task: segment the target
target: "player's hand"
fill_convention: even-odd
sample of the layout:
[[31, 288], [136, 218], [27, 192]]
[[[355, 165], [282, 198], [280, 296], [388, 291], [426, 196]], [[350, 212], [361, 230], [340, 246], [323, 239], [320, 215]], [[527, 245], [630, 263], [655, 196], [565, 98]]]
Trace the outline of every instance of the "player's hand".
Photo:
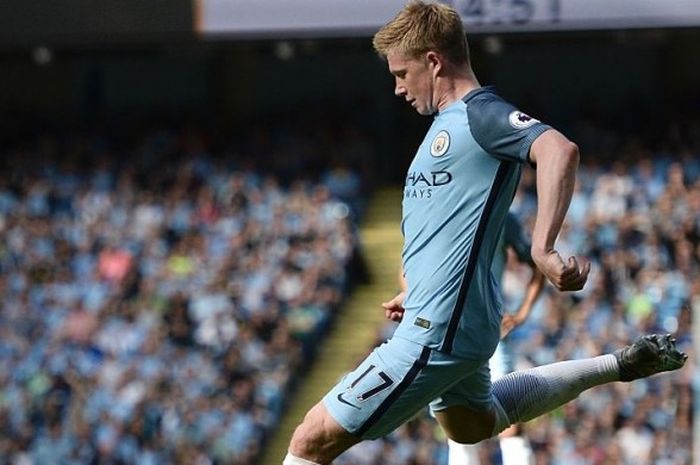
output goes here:
[[403, 303], [405, 296], [405, 291], [401, 292], [392, 299], [388, 301], [381, 304], [385, 311], [385, 315], [387, 319], [397, 322], [399, 322], [402, 320], [405, 310], [403, 307]]
[[581, 258], [581, 265], [578, 258], [572, 256], [565, 262], [556, 250], [551, 250], [547, 252], [538, 253], [533, 251], [532, 257], [536, 265], [553, 285], [560, 291], [576, 291], [583, 288], [587, 280], [591, 267], [590, 263], [586, 258]]
[[519, 326], [523, 323], [524, 319], [517, 314], [507, 314], [503, 316], [501, 324], [500, 338], [502, 339], [506, 337], [512, 330]]

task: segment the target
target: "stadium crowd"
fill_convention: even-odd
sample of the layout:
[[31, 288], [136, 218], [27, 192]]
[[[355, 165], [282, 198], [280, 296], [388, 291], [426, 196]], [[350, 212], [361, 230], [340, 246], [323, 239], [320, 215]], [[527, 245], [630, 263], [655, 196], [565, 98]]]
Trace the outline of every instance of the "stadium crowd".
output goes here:
[[[307, 133], [290, 124], [246, 131], [246, 137], [214, 142], [196, 128], [147, 127], [120, 139], [98, 132], [51, 131], [5, 142], [1, 148], [0, 209], [0, 465], [244, 465], [255, 464], [268, 432], [276, 423], [286, 398], [351, 285], [358, 248], [354, 222], [362, 213], [367, 170], [336, 162], [362, 153], [361, 162], [371, 160], [372, 146], [362, 132], [347, 126], [340, 131], [317, 122]], [[681, 350], [691, 353], [691, 310], [700, 310], [700, 157], [685, 145], [652, 152], [631, 143], [612, 163], [595, 156], [583, 159], [578, 184], [559, 243], [562, 252], [587, 256], [595, 263], [587, 288], [575, 295], [547, 291], [525, 324], [509, 335], [517, 346], [516, 368], [610, 352], [648, 331], [675, 332]], [[677, 465], [690, 463], [693, 363], [679, 372], [645, 380], [596, 388], [554, 413], [525, 425], [538, 465]], [[446, 465], [447, 451], [440, 428], [424, 413], [385, 439], [358, 444], [335, 462], [339, 465]], [[513, 208], [526, 225], [532, 221], [535, 205], [533, 170], [526, 170]], [[517, 306], [530, 271], [512, 262], [502, 285], [508, 306]], [[484, 442], [482, 463], [499, 463], [497, 443]], [[394, 327], [387, 323], [377, 339], [388, 338]]]
[[[583, 158], [567, 221], [557, 244], [563, 255], [581, 255], [592, 259], [594, 266], [585, 289], [575, 294], [562, 294], [548, 287], [528, 320], [508, 336], [514, 343], [516, 369], [564, 360], [594, 356], [620, 348], [642, 334], [653, 332], [674, 332], [681, 350], [692, 354], [691, 314], [700, 310], [700, 154], [681, 144], [668, 144], [655, 153], [630, 140], [612, 162], [596, 155]], [[537, 465], [686, 465], [691, 464], [693, 364], [689, 363], [682, 371], [628, 383], [616, 383], [589, 390], [572, 403], [525, 425], [525, 434], [531, 444]], [[385, 439], [359, 444], [335, 461], [339, 465], [418, 465], [447, 464], [447, 448], [442, 430], [425, 411]], [[507, 307], [513, 312], [520, 302], [531, 271], [511, 256], [502, 287]], [[536, 203], [534, 170], [526, 170], [512, 209], [532, 231]], [[500, 449], [496, 440], [484, 441], [480, 451], [482, 464], [500, 464]], [[391, 336], [395, 324], [387, 323], [378, 336], [378, 342]], [[600, 142], [599, 133], [591, 136]]]
[[[101, 132], [45, 132], [3, 144], [0, 184], [0, 404], [0, 465], [248, 465], [256, 461], [268, 431], [276, 424], [286, 394], [312, 354], [314, 340], [321, 336], [351, 286], [352, 261], [357, 259], [355, 220], [361, 207], [361, 177], [347, 166], [325, 162], [316, 156], [328, 153], [323, 141], [283, 126], [272, 134], [261, 128], [236, 144], [217, 144], [219, 152], [213, 154], [206, 136], [195, 127], [173, 128], [164, 125], [133, 130], [127, 138]], [[334, 135], [347, 148], [366, 146], [359, 131]], [[316, 134], [329, 134], [327, 128], [315, 127]], [[251, 149], [274, 154], [266, 159]]]

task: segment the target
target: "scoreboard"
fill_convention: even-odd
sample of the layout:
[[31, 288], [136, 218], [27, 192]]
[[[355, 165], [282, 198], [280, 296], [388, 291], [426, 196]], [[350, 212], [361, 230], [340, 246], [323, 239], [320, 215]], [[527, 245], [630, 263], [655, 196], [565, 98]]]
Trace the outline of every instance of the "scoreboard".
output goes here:
[[[700, 0], [442, 0], [460, 12], [469, 32], [522, 32], [570, 30], [687, 27], [700, 25]], [[201, 35], [218, 36], [244, 35], [261, 36], [343, 36], [371, 34], [396, 14], [405, 4], [405, 0], [211, 0], [195, 0], [196, 29]]]
[[[214, 39], [302, 37], [327, 38], [334, 37], [369, 36], [390, 19], [404, 6], [407, 0], [60, 0], [1, 0], [0, 5], [0, 46], [13, 44], [46, 42], [50, 44], [64, 42], [85, 43], [85, 39], [100, 42], [139, 40], [161, 40], [165, 35], [174, 38], [196, 36], [204, 40]], [[688, 27], [700, 26], [700, 0], [442, 0], [460, 12], [470, 33], [560, 31], [611, 29]]]

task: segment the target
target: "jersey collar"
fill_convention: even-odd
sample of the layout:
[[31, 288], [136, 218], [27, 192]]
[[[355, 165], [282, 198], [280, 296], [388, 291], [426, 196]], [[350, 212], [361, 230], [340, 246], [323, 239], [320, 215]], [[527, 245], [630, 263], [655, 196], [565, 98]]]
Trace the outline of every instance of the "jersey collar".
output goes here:
[[463, 103], [468, 103], [468, 101], [479, 95], [483, 93], [489, 92], [493, 92], [494, 88], [494, 86], [485, 86], [478, 88], [471, 91], [465, 95], [462, 99]]

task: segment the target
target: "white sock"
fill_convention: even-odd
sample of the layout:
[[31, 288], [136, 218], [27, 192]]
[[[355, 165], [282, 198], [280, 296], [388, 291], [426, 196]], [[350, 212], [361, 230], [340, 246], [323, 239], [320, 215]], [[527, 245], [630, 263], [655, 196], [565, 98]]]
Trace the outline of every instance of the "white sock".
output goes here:
[[282, 464], [283, 465], [319, 465], [314, 462], [303, 459], [295, 456], [288, 452]]
[[616, 357], [612, 353], [592, 358], [560, 362], [512, 373], [493, 383], [493, 395], [504, 412], [497, 412], [496, 430], [494, 434], [499, 433], [509, 425], [499, 417], [498, 413], [505, 413], [509, 424], [525, 422], [551, 411], [575, 398], [582, 392], [595, 386], [619, 380], [619, 369]]
[[449, 450], [448, 461], [448, 465], [480, 465], [480, 461], [478, 451], [478, 444], [460, 444], [448, 438], [448, 452]]
[[519, 436], [500, 438], [500, 446], [503, 465], [532, 465], [534, 457], [528, 441], [524, 438]]

